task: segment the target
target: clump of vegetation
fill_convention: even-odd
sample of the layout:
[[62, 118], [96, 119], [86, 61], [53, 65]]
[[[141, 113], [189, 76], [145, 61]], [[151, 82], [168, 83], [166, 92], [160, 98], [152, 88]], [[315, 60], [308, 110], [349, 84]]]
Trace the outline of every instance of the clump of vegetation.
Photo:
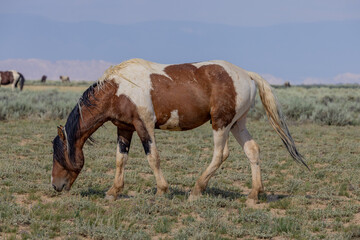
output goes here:
[[[281, 106], [283, 113], [288, 120], [299, 122], [311, 122], [323, 125], [345, 126], [346, 125], [360, 125], [360, 99], [359, 94], [360, 88], [340, 87], [336, 88], [333, 86], [312, 87], [312, 88], [301, 86], [300, 87], [282, 88], [274, 88], [275, 93]], [[45, 84], [46, 85], [55, 87], [66, 86], [69, 90], [73, 87], [81, 87], [74, 91], [60, 92], [56, 89], [41, 91], [27, 91], [21, 92], [3, 88], [0, 89], [0, 120], [6, 120], [24, 118], [37, 119], [62, 119], [66, 118], [79, 99], [83, 90], [91, 84], [88, 82], [76, 82], [63, 84], [60, 82], [50, 82]], [[257, 95], [255, 105], [249, 113], [250, 118], [258, 120], [267, 119], [264, 109], [258, 96]], [[30, 81], [29, 86], [45, 85], [42, 82]]]
[[9, 89], [0, 89], [0, 120], [21, 119], [27, 118], [32, 119], [63, 119], [67, 117], [77, 102], [80, 96], [80, 93], [74, 92], [60, 92], [56, 90], [44, 91], [25, 91], [21, 92], [17, 91], [9, 91]]
[[[356, 87], [340, 87], [336, 88], [333, 86], [328, 87], [324, 86], [320, 87], [314, 87], [310, 88], [301, 86], [302, 87], [282, 88], [275, 88], [275, 92], [284, 114], [288, 120], [302, 122], [312, 122], [324, 125], [333, 125], [337, 126], [352, 125], [360, 125], [360, 99], [359, 94], [360, 88]], [[255, 108], [250, 113], [251, 118], [260, 119], [266, 118], [260, 99], [257, 96]]]
[[45, 83], [40, 80], [26, 80], [25, 83], [25, 87], [26, 85], [31, 86], [88, 86], [92, 83], [88, 81], [77, 81], [63, 82], [60, 80], [47, 80]]

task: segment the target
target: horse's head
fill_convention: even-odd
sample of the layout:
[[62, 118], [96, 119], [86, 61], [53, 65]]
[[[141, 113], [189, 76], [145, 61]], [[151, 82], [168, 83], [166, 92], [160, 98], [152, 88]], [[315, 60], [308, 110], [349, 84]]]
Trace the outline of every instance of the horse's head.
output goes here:
[[80, 166], [78, 166], [71, 161], [71, 157], [68, 141], [66, 138], [66, 132], [63, 126], [59, 126], [58, 129], [58, 134], [53, 141], [53, 166], [51, 179], [51, 183], [53, 187], [56, 191], [60, 192], [64, 189], [68, 191], [76, 179], [82, 168], [83, 164], [83, 156], [81, 151], [81, 156], [78, 156], [81, 161]]

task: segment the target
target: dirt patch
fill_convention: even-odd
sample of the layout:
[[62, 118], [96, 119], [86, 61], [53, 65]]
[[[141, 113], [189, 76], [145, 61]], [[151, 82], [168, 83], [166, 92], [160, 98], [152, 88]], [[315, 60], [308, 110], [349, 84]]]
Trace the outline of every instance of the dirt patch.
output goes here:
[[14, 202], [19, 205], [23, 207], [25, 207], [29, 208], [30, 203], [31, 203], [28, 199], [29, 194], [15, 194], [11, 195], [15, 198], [15, 201]]
[[27, 143], [33, 142], [29, 139], [21, 139], [20, 143], [19, 144], [20, 146], [24, 146], [29, 144]]
[[107, 176], [108, 175], [113, 176], [115, 175], [115, 170], [114, 169], [110, 169], [106, 171]]
[[274, 216], [278, 217], [282, 217], [286, 216], [286, 210], [282, 209], [270, 209], [271, 214]]
[[30, 199], [30, 194], [26, 193], [28, 194], [15, 194], [11, 195], [15, 198], [14, 202], [22, 207], [29, 209], [33, 206], [33, 204], [39, 201], [44, 204], [51, 203], [55, 201], [55, 199], [54, 198], [43, 195], [42, 194], [39, 198], [39, 200], [37, 196], [35, 201]]
[[360, 226], [360, 212], [358, 213], [356, 213], [351, 221], [345, 224], [344, 223], [344, 227], [347, 227], [353, 225]]
[[247, 188], [244, 184], [244, 181], [234, 181], [234, 183], [232, 185], [236, 187], [240, 190], [245, 194], [246, 194], [250, 193], [251, 189]]
[[325, 163], [316, 163], [312, 165], [315, 167], [313, 168], [320, 169], [325, 168], [329, 166], [329, 164]]
[[143, 179], [147, 180], [151, 179], [154, 175], [155, 174], [143, 173], [139, 173], [139, 176]]
[[40, 197], [42, 203], [46, 204], [49, 203], [53, 203], [55, 200], [55, 198], [46, 196], [45, 195]]
[[259, 201], [251, 199], [247, 199], [245, 203], [248, 208], [257, 209], [264, 209], [268, 207], [268, 203], [259, 203]]

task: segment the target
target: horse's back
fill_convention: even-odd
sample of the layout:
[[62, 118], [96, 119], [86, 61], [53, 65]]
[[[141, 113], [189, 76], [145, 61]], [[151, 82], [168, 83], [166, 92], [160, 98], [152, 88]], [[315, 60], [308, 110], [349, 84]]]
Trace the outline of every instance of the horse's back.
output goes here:
[[168, 65], [155, 63], [140, 59], [132, 59], [113, 67], [109, 68], [99, 80], [100, 83], [104, 81], [112, 80], [118, 84], [117, 95], [125, 95], [130, 98], [138, 108], [143, 108], [147, 111], [155, 115], [156, 123], [157, 128], [172, 130], [185, 130], [194, 128], [206, 122], [211, 118], [215, 124], [214, 128], [219, 128], [230, 123], [237, 114], [239, 109], [249, 107], [252, 95], [252, 82], [246, 71], [225, 61], [217, 60], [205, 62], [192, 63]]

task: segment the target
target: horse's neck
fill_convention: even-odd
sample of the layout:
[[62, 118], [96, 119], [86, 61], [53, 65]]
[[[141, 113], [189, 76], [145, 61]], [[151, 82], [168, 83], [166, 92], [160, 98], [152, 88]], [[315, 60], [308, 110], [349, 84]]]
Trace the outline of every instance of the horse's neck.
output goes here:
[[79, 134], [77, 134], [78, 138], [76, 142], [78, 146], [82, 148], [83, 145], [90, 136], [101, 126], [107, 121], [109, 120], [108, 111], [109, 107], [111, 107], [111, 97], [116, 94], [116, 89], [110, 84], [105, 84], [102, 88], [102, 90], [94, 90], [94, 98], [90, 100], [93, 101], [93, 105], [87, 106], [83, 106], [79, 109], [80, 113], [79, 122]]
[[99, 117], [95, 117], [91, 119], [86, 122], [81, 122], [84, 121], [80, 119], [80, 123], [79, 136], [76, 142], [77, 142], [76, 146], [77, 145], [82, 148], [82, 147], [86, 141], [98, 128], [104, 124], [107, 120], [105, 117], [100, 115]]

